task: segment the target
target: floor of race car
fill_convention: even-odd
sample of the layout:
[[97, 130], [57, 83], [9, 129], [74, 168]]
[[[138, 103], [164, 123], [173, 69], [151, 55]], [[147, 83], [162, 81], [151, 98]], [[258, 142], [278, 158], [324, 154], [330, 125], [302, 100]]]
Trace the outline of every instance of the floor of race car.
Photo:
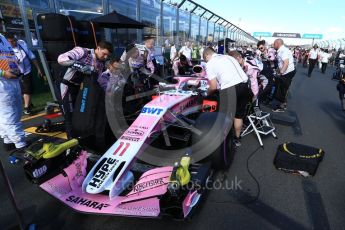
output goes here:
[[[13, 185], [18, 204], [23, 213], [26, 222], [35, 222], [42, 229], [83, 229], [87, 230], [146, 229], [266, 229], [344, 229], [345, 223], [345, 166], [344, 142], [345, 134], [345, 113], [341, 111], [336, 86], [337, 82], [330, 79], [333, 69], [329, 68], [326, 75], [322, 75], [318, 70], [314, 70], [312, 78], [307, 78], [305, 74], [307, 70], [300, 67], [293, 81], [289, 99], [288, 111], [297, 115], [297, 123], [292, 127], [276, 124], [278, 139], [267, 137], [263, 138], [265, 149], [261, 149], [249, 160], [249, 168], [260, 184], [260, 195], [255, 203], [246, 203], [256, 198], [258, 190], [256, 183], [250, 176], [246, 167], [247, 159], [259, 145], [254, 135], [250, 135], [244, 138], [231, 167], [226, 174], [227, 178], [221, 183], [222, 176], [219, 175], [207, 197], [199, 207], [191, 221], [177, 222], [167, 219], [144, 219], [120, 217], [88, 215], [77, 213], [67, 207], [37, 187], [28, 182], [20, 168], [7, 163], [5, 153], [1, 150], [1, 156]], [[277, 146], [285, 141], [292, 141], [317, 147], [324, 149], [326, 154], [315, 176], [311, 178], [304, 178], [284, 173], [275, 169], [273, 165], [273, 161]], [[16, 225], [16, 219], [8, 197], [3, 188], [4, 184], [0, 177], [0, 211], [0, 229], [8, 229]], [[25, 127], [31, 127], [41, 122], [39, 118], [24, 122]]]

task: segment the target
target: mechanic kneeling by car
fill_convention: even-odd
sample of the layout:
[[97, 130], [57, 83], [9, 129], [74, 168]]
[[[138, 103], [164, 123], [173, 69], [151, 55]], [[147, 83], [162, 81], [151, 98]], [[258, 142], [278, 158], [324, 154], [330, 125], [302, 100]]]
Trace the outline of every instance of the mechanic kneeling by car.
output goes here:
[[241, 146], [240, 139], [240, 134], [243, 123], [243, 117], [245, 113], [245, 109], [248, 102], [247, 95], [249, 90], [248, 85], [248, 77], [243, 70], [237, 61], [232, 57], [225, 55], [218, 54], [211, 48], [209, 47], [204, 50], [203, 55], [203, 59], [207, 62], [206, 67], [206, 73], [209, 80], [209, 87], [207, 95], [211, 95], [220, 90], [220, 93], [219, 93], [221, 101], [220, 107], [220, 111], [226, 111], [226, 108], [222, 108], [222, 105], [227, 105], [231, 102], [227, 100], [230, 93], [230, 88], [235, 85], [236, 88], [236, 99], [237, 97], [235, 120], [234, 118], [235, 137], [234, 142], [237, 146]]
[[192, 70], [192, 64], [191, 62], [185, 55], [181, 54], [178, 60], [175, 60], [173, 64], [173, 71], [175, 76], [180, 75], [186, 75], [191, 74]]

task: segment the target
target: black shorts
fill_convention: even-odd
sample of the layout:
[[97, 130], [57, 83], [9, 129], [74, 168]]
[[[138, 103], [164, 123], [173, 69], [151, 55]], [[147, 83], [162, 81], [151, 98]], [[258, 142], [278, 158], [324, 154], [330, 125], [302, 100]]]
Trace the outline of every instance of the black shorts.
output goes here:
[[31, 72], [26, 75], [24, 75], [21, 77], [21, 81], [20, 82], [22, 94], [27, 94], [31, 95], [33, 90], [32, 83], [32, 74]]
[[246, 110], [247, 106], [251, 99], [252, 98], [251, 91], [249, 88], [248, 83], [240, 83], [235, 86], [236, 90], [236, 97], [237, 101], [236, 106], [236, 111], [235, 118], [238, 119], [244, 119], [246, 115]]

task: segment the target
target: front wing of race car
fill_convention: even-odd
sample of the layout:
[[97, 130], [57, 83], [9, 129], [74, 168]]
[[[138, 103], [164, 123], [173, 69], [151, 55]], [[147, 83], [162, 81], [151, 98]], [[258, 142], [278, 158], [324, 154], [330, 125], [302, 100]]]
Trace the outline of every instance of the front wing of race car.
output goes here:
[[87, 153], [83, 150], [77, 159], [60, 174], [40, 185], [40, 187], [51, 195], [78, 212], [86, 213], [131, 216], [142, 217], [159, 217], [168, 215], [174, 218], [182, 219], [188, 217], [193, 209], [199, 202], [211, 173], [211, 169], [209, 164], [201, 165], [191, 165], [190, 170], [192, 177], [188, 186], [171, 189], [169, 179], [175, 168], [169, 166], [156, 168], [151, 169], [143, 173], [135, 184], [127, 194], [119, 196], [109, 199], [108, 195], [102, 194], [89, 194], [82, 191], [82, 183], [86, 176], [87, 160]]

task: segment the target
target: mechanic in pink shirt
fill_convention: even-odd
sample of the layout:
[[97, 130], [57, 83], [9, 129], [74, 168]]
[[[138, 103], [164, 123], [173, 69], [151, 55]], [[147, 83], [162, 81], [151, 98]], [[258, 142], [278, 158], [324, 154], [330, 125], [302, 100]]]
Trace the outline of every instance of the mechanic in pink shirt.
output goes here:
[[179, 59], [174, 61], [173, 66], [174, 76], [180, 75], [184, 75], [188, 74], [189, 70], [190, 72], [192, 68], [192, 64], [191, 62], [185, 55], [181, 54], [179, 58]]
[[251, 90], [253, 94], [253, 101], [256, 100], [259, 93], [259, 89], [258, 78], [260, 71], [259, 67], [257, 66], [255, 61], [254, 59], [250, 59], [246, 60], [243, 58], [242, 57], [240, 53], [236, 51], [231, 51], [230, 50], [229, 55], [235, 58], [243, 68], [250, 80]]
[[103, 41], [100, 41], [95, 49], [91, 49], [79, 47], [76, 47], [69, 51], [58, 56], [58, 62], [60, 65], [68, 67], [66, 73], [65, 73], [60, 85], [61, 102], [63, 113], [65, 119], [66, 131], [68, 137], [71, 138], [72, 122], [72, 116], [76, 99], [79, 92], [80, 86], [83, 80], [85, 75], [90, 74], [93, 72], [96, 72], [100, 78], [104, 68], [104, 62], [109, 56], [113, 52], [113, 47], [111, 43]]

